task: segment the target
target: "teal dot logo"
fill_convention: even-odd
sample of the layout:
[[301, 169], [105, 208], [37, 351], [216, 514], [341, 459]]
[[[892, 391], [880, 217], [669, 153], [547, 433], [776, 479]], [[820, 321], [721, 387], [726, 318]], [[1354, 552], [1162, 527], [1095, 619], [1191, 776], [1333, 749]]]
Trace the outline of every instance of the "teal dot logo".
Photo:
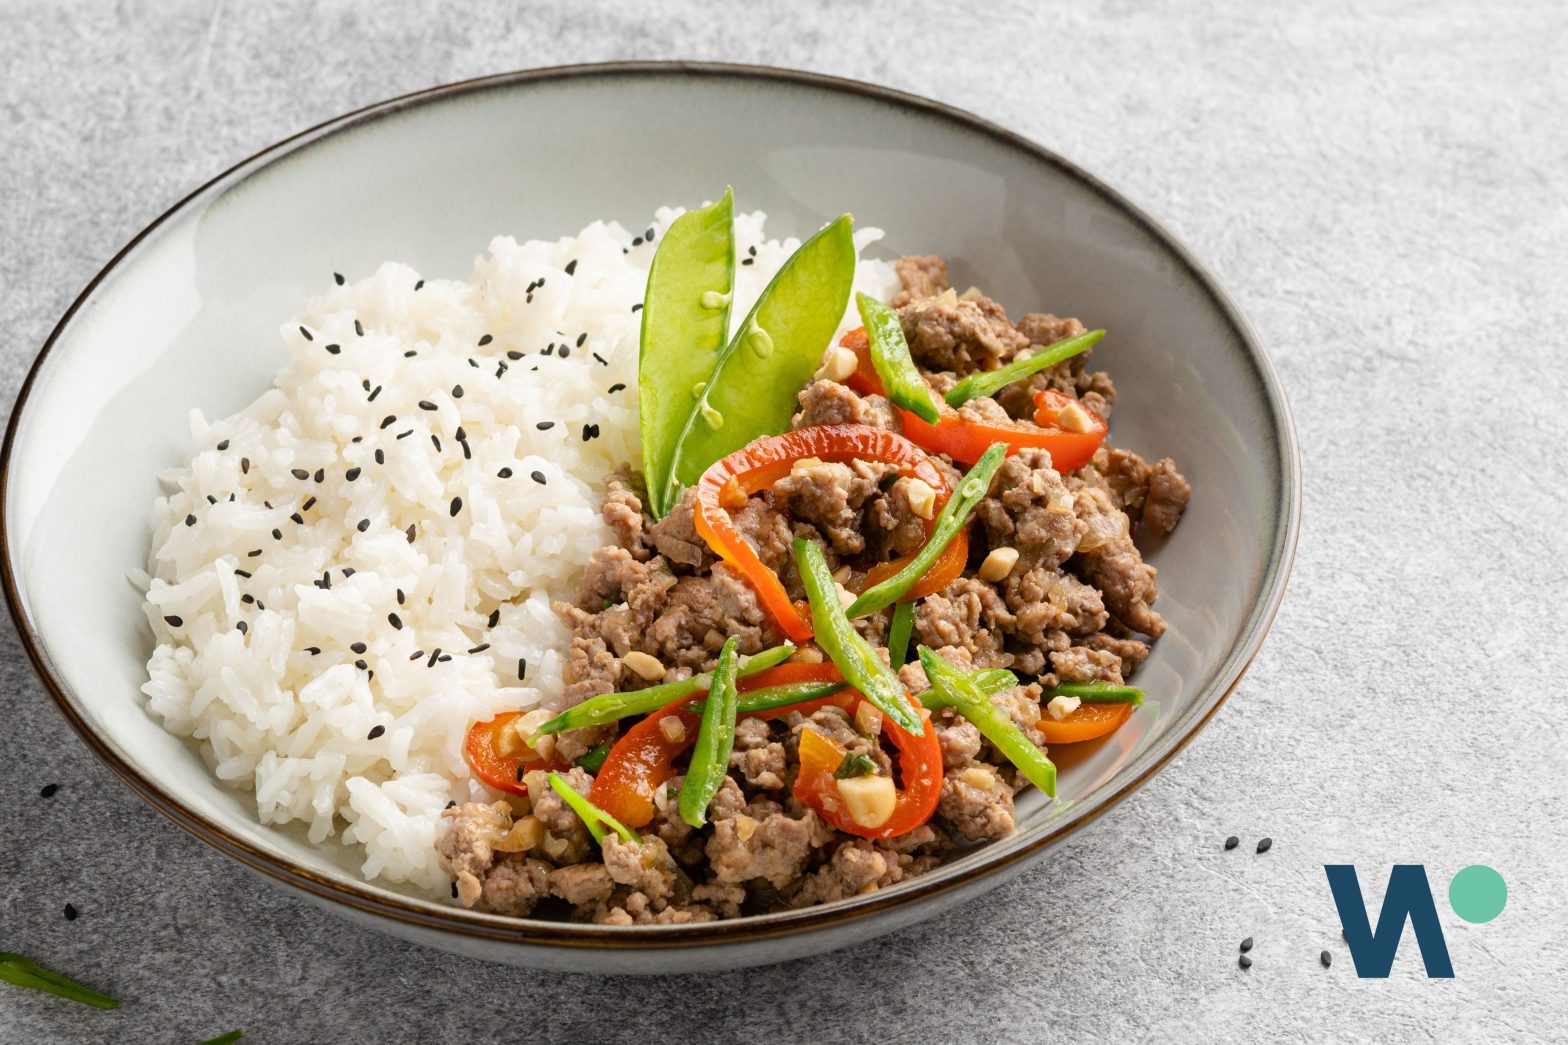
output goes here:
[[1507, 885], [1501, 874], [1491, 867], [1477, 864], [1465, 867], [1455, 874], [1450, 883], [1449, 898], [1451, 907], [1460, 918], [1474, 924], [1489, 922], [1499, 915], [1507, 902]]

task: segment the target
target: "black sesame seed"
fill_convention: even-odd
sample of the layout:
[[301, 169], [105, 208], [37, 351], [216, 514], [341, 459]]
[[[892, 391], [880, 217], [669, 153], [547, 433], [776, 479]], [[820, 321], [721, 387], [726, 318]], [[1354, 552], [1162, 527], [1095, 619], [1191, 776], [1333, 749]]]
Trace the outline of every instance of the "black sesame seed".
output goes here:
[[354, 322], [354, 328], [357, 336], [364, 336], [364, 329], [360, 320], [356, 319]]
[[396, 591], [396, 600], [400, 606], [405, 603], [405, 595], [402, 589], [399, 587]]
[[500, 616], [500, 608], [494, 609], [487, 621], [488, 627], [493, 628], [498, 625]]
[[274, 528], [271, 532], [274, 539], [277, 540], [281, 540], [282, 533], [280, 529]]
[[489, 643], [483, 643], [469, 649], [467, 652], [470, 654], [476, 654], [481, 653], [489, 649], [490, 645]]
[[394, 612], [388, 613], [388, 623], [396, 630], [401, 630], [403, 626], [400, 617]]
[[165, 615], [163, 619], [169, 626], [177, 628], [183, 626], [183, 621], [181, 617], [177, 615]]
[[213, 496], [209, 494], [207, 498], [209, 504], [217, 504], [217, 499]]
[[297, 525], [302, 525], [304, 521], [302, 516], [299, 512], [291, 513], [290, 519]]
[[577, 259], [573, 259], [568, 262], [564, 268], [565, 273], [569, 275], [574, 275], [577, 265]]
[[627, 386], [623, 383], [618, 383], [611, 385], [608, 391], [611, 394], [624, 390]]
[[305, 326], [301, 325], [299, 331], [306, 341], [313, 341], [313, 337], [309, 330]]
[[238, 576], [248, 579], [252, 578], [252, 574], [246, 571], [238, 569], [232, 571]]
[[555, 342], [550, 342], [541, 354], [547, 356], [553, 355], [556, 347]]
[[247, 553], [247, 557], [252, 557], [252, 558], [261, 556], [263, 554], [263, 550], [258, 548]]
[[341, 346], [336, 343], [330, 343], [325, 346], [325, 350], [330, 354], [335, 355], [340, 354], [341, 350]]
[[1254, 938], [1250, 936], [1241, 941], [1239, 951], [1243, 953], [1250, 951], [1254, 944]]
[[463, 451], [464, 460], [470, 460], [472, 457], [471, 449], [467, 441], [459, 439], [459, 443]]
[[431, 652], [427, 661], [427, 667], [433, 667], [437, 662], [441, 655], [442, 650], [438, 647]]
[[301, 507], [301, 511], [308, 511], [316, 505], [317, 499], [312, 495]]
[[377, 448], [374, 455], [377, 465], [383, 465], [385, 461], [385, 455], [383, 449]]
[[421, 279], [416, 282], [414, 289], [417, 293], [425, 284], [425, 280]]
[[1233, 834], [1225, 840], [1224, 847], [1225, 850], [1230, 850], [1236, 848], [1239, 843], [1239, 838]]
[[431, 438], [434, 447], [437, 452], [441, 452], [441, 444], [438, 436], [432, 433]]
[[1238, 963], [1241, 968], [1246, 969], [1252, 967], [1252, 959], [1247, 955], [1244, 954], [1239, 957]]
[[633, 238], [631, 246], [636, 247], [642, 245], [643, 241], [643, 236], [638, 236]]
[[451, 502], [450, 507], [450, 515], [454, 517], [462, 510], [462, 499], [459, 497], [454, 497]]
[[334, 280], [337, 285], [341, 286], [345, 284], [345, 278], [342, 274], [334, 272]]
[[248, 634], [248, 623], [243, 620], [236, 622], [236, 630], [242, 635]]
[[59, 791], [60, 785], [52, 783], [43, 786], [39, 792], [40, 797], [45, 798], [51, 798]]
[[368, 666], [366, 661], [362, 659], [357, 659], [354, 663], [355, 667], [360, 670], [366, 670]]
[[320, 585], [323, 590], [330, 590], [331, 584], [330, 572], [324, 572], [320, 581]]
[[226, 439], [221, 441], [216, 445], [216, 449], [221, 452], [227, 450], [230, 445], [230, 441]]
[[527, 770], [526, 764], [520, 763], [516, 770], [516, 778], [517, 782], [521, 783]]
[[313, 656], [319, 655], [322, 652], [320, 647], [312, 646], [306, 648], [306, 652]]
[[536, 423], [536, 430], [545, 431], [551, 429], [555, 423], [554, 421], [544, 421]]
[[748, 257], [741, 260], [740, 264], [743, 266], [751, 266], [754, 262], [754, 258]]
[[561, 358], [565, 358], [569, 357], [571, 349], [562, 344], [559, 349], [559, 355]]
[[425, 656], [424, 651], [420, 650], [416, 650], [410, 655], [409, 659], [411, 662], [419, 660]]
[[251, 593], [246, 593], [241, 596], [241, 602], [247, 604], [247, 605], [255, 603], [255, 598]]
[[395, 438], [399, 440], [403, 439], [413, 434], [413, 430], [411, 429], [398, 434]]
[[350, 482], [355, 481], [361, 474], [361, 468], [357, 466], [349, 468], [345, 474], [345, 479]]
[[370, 392], [366, 402], [373, 402], [378, 397], [382, 390], [382, 386], [378, 385]]
[[643, 309], [642, 303], [636, 303], [631, 308], [631, 312], [635, 313]]
[[381, 724], [377, 724], [371, 728], [367, 735], [367, 739], [373, 740], [378, 738], [385, 733], [385, 726]]
[[580, 334], [576, 341], [576, 347], [582, 347], [587, 339], [587, 332]]
[[325, 477], [325, 473], [323, 468], [318, 468], [313, 477], [313, 481], [317, 483], [323, 482]]
[[405, 532], [408, 543], [412, 544], [416, 538], [416, 525], [411, 523]]
[[600, 436], [600, 427], [596, 422], [595, 424], [584, 425], [583, 440], [587, 441]]
[[752, 246], [748, 248], [748, 255], [754, 257], [756, 256], [758, 252], [756, 246]]
[[196, 517], [192, 514], [188, 514], [185, 518], [184, 522], [187, 527], [194, 527], [197, 521]]
[[493, 336], [487, 333], [482, 336], [477, 342], [478, 346], [482, 347], [490, 344], [493, 340]]
[[422, 401], [424, 400], [418, 402], [419, 408], [428, 411], [434, 411], [438, 409], [436, 405], [428, 401]]
[[651, 226], [644, 232], [644, 237], [646, 240], [651, 242], [655, 237], [655, 230], [653, 226]]
[[310, 474], [308, 470], [300, 468], [295, 468], [291, 470], [291, 474], [297, 479], [302, 481], [310, 479]]
[[444, 808], [449, 809], [453, 808], [457, 806], [456, 800], [450, 800]]
[[445, 663], [450, 661], [453, 659], [451, 655], [447, 654], [443, 654], [439, 659], [439, 663]]
[[63, 910], [64, 917], [69, 921], [73, 921], [77, 919], [78, 915], [78, 910], [70, 903], [65, 903]]
[[533, 299], [533, 294], [530, 292], [525, 295], [525, 304], [531, 304]]
[[389, 427], [397, 421], [396, 415], [387, 415], [380, 423], [379, 427], [383, 430]]
[[537, 483], [541, 485], [546, 484], [547, 480], [543, 472], [536, 470], [532, 472], [530, 477]]
[[451, 895], [453, 899], [458, 899], [458, 892], [455, 880], [451, 885]]
[[518, 658], [517, 676], [520, 681], [524, 680], [526, 676], [527, 664], [526, 658]]
[[506, 354], [507, 358], [515, 361], [522, 359], [524, 354], [521, 351], [509, 350]]
[[499, 478], [506, 479], [511, 477], [513, 473], [509, 467], [503, 467], [498, 471], [497, 475]]
[[1332, 956], [1329, 951], [1325, 950], [1320, 952], [1319, 960], [1323, 967], [1327, 968], [1331, 966], [1332, 960]]
[[341, 570], [345, 579], [352, 577], [356, 571], [353, 567], [346, 567]]
[[461, 385], [456, 385], [452, 388], [451, 393], [452, 397], [459, 399], [463, 397], [464, 391]]
[[367, 644], [361, 641], [350, 644], [350, 649], [357, 654], [364, 654], [367, 650]]
[[602, 365], [608, 366], [607, 360], [606, 360], [595, 351], [592, 355], [594, 359]]
[[248, 458], [242, 457], [240, 464], [242, 474], [248, 474], [250, 463]]
[[1268, 851], [1272, 846], [1272, 837], [1265, 837], [1258, 842], [1256, 851], [1261, 854]]
[[417, 350], [408, 350], [403, 354], [405, 358], [413, 358], [417, 356]]

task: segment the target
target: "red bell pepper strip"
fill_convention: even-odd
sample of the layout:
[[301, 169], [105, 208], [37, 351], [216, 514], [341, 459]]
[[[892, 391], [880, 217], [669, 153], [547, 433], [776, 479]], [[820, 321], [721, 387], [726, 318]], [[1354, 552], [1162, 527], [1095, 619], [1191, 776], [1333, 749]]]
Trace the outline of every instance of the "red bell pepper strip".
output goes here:
[[[909, 411], [896, 407], [902, 420], [905, 438], [931, 453], [945, 453], [954, 460], [972, 466], [994, 442], [1006, 443], [1009, 456], [1024, 448], [1041, 448], [1050, 452], [1054, 468], [1065, 475], [1089, 462], [1106, 435], [1106, 424], [1094, 411], [1086, 410], [1092, 429], [1086, 433], [1071, 432], [1056, 426], [1057, 415], [1067, 403], [1077, 401], [1061, 393], [1047, 390], [1035, 394], [1035, 423], [997, 423], [968, 418], [942, 403], [940, 420], [934, 426]], [[857, 354], [857, 368], [844, 383], [859, 394], [885, 394], [873, 365], [864, 328], [848, 332], [840, 343]]]
[[[588, 797], [594, 805], [633, 830], [645, 826], [654, 816], [654, 796], [657, 788], [676, 773], [674, 762], [696, 739], [701, 719], [687, 709], [691, 696], [682, 696], [634, 725], [615, 743], [595, 779]], [[678, 730], [663, 726], [666, 719], [672, 719], [682, 727]]]
[[502, 791], [520, 795], [529, 793], [521, 781], [524, 773], [535, 770], [557, 771], [571, 768], [567, 764], [552, 758], [544, 758], [518, 737], [516, 749], [503, 754], [499, 741], [504, 731], [512, 729], [514, 721], [524, 713], [515, 711], [500, 713], [487, 722], [474, 722], [465, 739], [464, 752], [465, 758], [473, 772], [488, 785]]
[[[799, 770], [793, 790], [794, 797], [812, 808], [833, 827], [858, 837], [881, 839], [902, 835], [928, 821], [934, 812], [939, 801], [944, 772], [937, 731], [928, 724], [923, 735], [917, 736], [906, 731], [888, 716], [883, 716], [883, 726], [899, 755], [899, 776], [902, 786], [898, 791], [894, 812], [886, 822], [875, 828], [863, 827], [851, 819], [842, 805], [834, 772], [842, 764], [846, 751], [837, 742], [810, 728], [802, 729], [799, 748]], [[906, 693], [906, 697], [922, 716], [928, 716], [921, 704]]]
[[[859, 425], [835, 425], [812, 427], [763, 438], [711, 465], [698, 482], [695, 529], [716, 553], [738, 571], [757, 594], [762, 605], [789, 639], [801, 644], [813, 636], [809, 618], [792, 603], [780, 579], [762, 563], [755, 550], [733, 525], [726, 508], [744, 503], [745, 498], [787, 476], [796, 462], [810, 457], [829, 462], [868, 460], [891, 465], [903, 476], [920, 479], [936, 490], [936, 510], [940, 510], [952, 492], [945, 477], [928, 455], [912, 442], [885, 430]], [[957, 568], [941, 585], [962, 571], [967, 555], [967, 540], [955, 539], [933, 568], [932, 575]]]

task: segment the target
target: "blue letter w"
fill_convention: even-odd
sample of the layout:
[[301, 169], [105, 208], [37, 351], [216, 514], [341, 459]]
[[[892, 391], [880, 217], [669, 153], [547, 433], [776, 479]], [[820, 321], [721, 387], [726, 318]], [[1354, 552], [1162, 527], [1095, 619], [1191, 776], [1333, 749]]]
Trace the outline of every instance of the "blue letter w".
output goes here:
[[1388, 978], [1407, 917], [1411, 923], [1429, 978], [1452, 978], [1454, 974], [1424, 865], [1394, 865], [1389, 878], [1375, 934], [1371, 930], [1355, 867], [1351, 865], [1325, 865], [1325, 871], [1358, 976], [1362, 978]]

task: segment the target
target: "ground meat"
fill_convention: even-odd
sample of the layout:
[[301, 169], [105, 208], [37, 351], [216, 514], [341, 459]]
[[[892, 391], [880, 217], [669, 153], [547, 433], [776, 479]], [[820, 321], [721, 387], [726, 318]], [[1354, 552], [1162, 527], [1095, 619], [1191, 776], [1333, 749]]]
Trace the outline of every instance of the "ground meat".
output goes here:
[[1139, 640], [1114, 636], [1104, 631], [1082, 638], [1082, 644], [1090, 648], [1114, 653], [1121, 661], [1120, 671], [1124, 679], [1130, 676], [1143, 662], [1149, 655], [1150, 649], [1147, 644]]
[[792, 540], [794, 535], [789, 517], [774, 505], [772, 495], [765, 495], [749, 498], [744, 506], [731, 513], [731, 520], [737, 530], [755, 550], [763, 564], [776, 573], [782, 571], [792, 560]]
[[955, 713], [947, 712], [940, 718], [933, 721], [942, 755], [944, 766], [950, 769], [974, 760], [982, 748], [982, 737], [977, 727]]
[[1164, 632], [1164, 621], [1151, 605], [1158, 593], [1155, 568], [1145, 563], [1129, 535], [1126, 516], [1116, 507], [1105, 487], [1084, 483], [1075, 493], [1075, 512], [1086, 525], [1086, 535], [1080, 546], [1077, 570], [1084, 579], [1102, 592], [1105, 606], [1119, 620], [1133, 630], [1156, 638]]
[[909, 492], [912, 480], [900, 476], [887, 490], [884, 495], [873, 500], [865, 513], [864, 523], [867, 546], [880, 562], [911, 554], [926, 543], [926, 521], [915, 514], [910, 505]]
[[917, 603], [915, 615], [915, 631], [921, 643], [934, 648], [957, 647], [968, 653], [975, 667], [1008, 667], [1012, 658], [1003, 649], [1005, 637], [1017, 621], [993, 586], [969, 577], [960, 577], [939, 593], [928, 596]]
[[516, 917], [524, 917], [531, 913], [537, 901], [545, 896], [549, 888], [550, 865], [545, 861], [516, 854], [504, 854], [485, 876], [479, 901], [475, 906], [493, 913]]
[[784, 744], [774, 739], [769, 723], [758, 718], [742, 718], [736, 723], [734, 744], [730, 759], [731, 768], [737, 770], [749, 785], [763, 789], [780, 789], [785, 788], [789, 772], [788, 761]]
[[[548, 832], [542, 848], [559, 865], [580, 862], [589, 852], [590, 841], [588, 833], [580, 818], [553, 789], [542, 789], [540, 794], [531, 795], [533, 814]], [[593, 784], [593, 778], [579, 766], [560, 773], [567, 783], [580, 794], [586, 795]]]
[[1148, 490], [1141, 521], [1146, 531], [1154, 535], [1163, 536], [1172, 532], [1179, 521], [1191, 496], [1192, 488], [1189, 482], [1176, 470], [1174, 462], [1169, 458], [1160, 458], [1152, 468], [1148, 484]]
[[645, 560], [651, 555], [645, 530], [648, 521], [642, 510], [642, 501], [629, 471], [621, 470], [606, 477], [606, 488], [601, 505], [602, 518], [615, 534], [617, 542], [638, 560]]
[[1059, 570], [1037, 567], [1021, 570], [1016, 567], [1003, 584], [1003, 602], [1013, 614], [1012, 635], [1019, 643], [1031, 647], [1056, 647], [1053, 632], [1065, 635], [1094, 633], [1104, 627], [1108, 618], [1099, 591], [1072, 575]]
[[675, 900], [678, 894], [687, 890], [684, 877], [664, 841], [656, 837], [644, 837], [641, 843], [627, 842], [612, 832], [606, 834], [602, 842], [602, 854], [607, 877], [635, 892], [641, 892], [653, 905], [662, 906]]
[[895, 851], [884, 844], [857, 838], [840, 845], [826, 864], [806, 878], [791, 900], [793, 906], [801, 907], [858, 895], [899, 882], [909, 875], [925, 869], [926, 863], [922, 860], [919, 867], [915, 868], [916, 861]]
[[[992, 695], [990, 699], [994, 706], [1005, 713], [1028, 739], [1037, 746], [1044, 748], [1046, 744], [1044, 735], [1038, 728], [1038, 723], [1043, 714], [1040, 705], [1042, 690], [1038, 684], [1030, 683], [1025, 685], [1019, 685]], [[998, 753], [995, 757], [986, 760], [1000, 764], [1008, 762], [1005, 756]], [[987, 741], [987, 748], [991, 747]]]
[[1075, 646], [1065, 651], [1050, 653], [1049, 657], [1054, 673], [1061, 682], [1071, 683], [1101, 681], [1120, 685], [1123, 681], [1120, 657], [1112, 652], [1098, 650], [1085, 646]]
[[917, 363], [926, 369], [950, 371], [962, 376], [981, 370], [992, 370], [1004, 364], [1030, 342], [1002, 317], [973, 300], [962, 300], [949, 291], [940, 295], [907, 304], [900, 311], [900, 318], [912, 355]]
[[706, 543], [696, 532], [694, 523], [696, 488], [692, 487], [684, 491], [681, 499], [672, 507], [667, 515], [650, 527], [648, 537], [656, 550], [676, 565], [700, 571], [716, 560]]
[[772, 640], [771, 626], [752, 589], [727, 563], [715, 563], [709, 576], [682, 576], [671, 589], [665, 608], [648, 628], [644, 643], [646, 650], [666, 664], [699, 670], [710, 668], [726, 636], [737, 637], [742, 654], [756, 653]]
[[895, 271], [902, 283], [903, 289], [892, 301], [893, 308], [900, 308], [911, 302], [935, 296], [949, 288], [946, 262], [937, 255], [903, 256], [894, 265]]
[[797, 712], [790, 714], [787, 719], [790, 730], [786, 745], [787, 756], [791, 762], [798, 762], [798, 749], [800, 734], [803, 729], [810, 728], [844, 748], [847, 754], [866, 756], [877, 764], [884, 775], [891, 775], [891, 761], [877, 740], [861, 734], [844, 710], [834, 705], [814, 710], [808, 718]]
[[952, 827], [955, 832], [972, 841], [1001, 839], [1011, 834], [1015, 826], [1013, 799], [1014, 789], [995, 771], [995, 767], [984, 763], [971, 763], [966, 766], [950, 769], [944, 777], [936, 814]]
[[615, 884], [604, 863], [580, 863], [566, 866], [548, 873], [548, 887], [551, 895], [558, 897], [575, 906], [584, 906], [607, 900], [612, 892]]
[[1006, 459], [993, 480], [987, 496], [976, 506], [975, 515], [985, 529], [990, 547], [1013, 547], [1021, 554], [1015, 574], [1037, 568], [1055, 570], [1073, 554], [1086, 527], [1074, 515], [1074, 497], [1052, 464], [1048, 451], [1027, 448]]
[[806, 387], [797, 396], [802, 409], [792, 418], [791, 427], [797, 429], [821, 425], [846, 424], [861, 424], [896, 432], [902, 432], [902, 421], [890, 402], [884, 397], [877, 395], [860, 396], [843, 384], [819, 379]]
[[[745, 798], [733, 779], [726, 777], [708, 811], [713, 823], [713, 836], [707, 842], [707, 853], [714, 877], [722, 882], [749, 882], [754, 879], [763, 879], [782, 889], [799, 877], [814, 851], [822, 824], [813, 810], [803, 810], [797, 818], [776, 810], [776, 803], [754, 803], [748, 807], [737, 807]], [[726, 791], [730, 792], [728, 800], [720, 801]]]
[[861, 509], [867, 500], [877, 495], [879, 483], [887, 469], [864, 461], [856, 461], [853, 465], [806, 459], [795, 464], [790, 473], [775, 484], [773, 490], [779, 506], [787, 510], [795, 519], [812, 523], [840, 555], [857, 554], [865, 549], [865, 537], [862, 532]]

